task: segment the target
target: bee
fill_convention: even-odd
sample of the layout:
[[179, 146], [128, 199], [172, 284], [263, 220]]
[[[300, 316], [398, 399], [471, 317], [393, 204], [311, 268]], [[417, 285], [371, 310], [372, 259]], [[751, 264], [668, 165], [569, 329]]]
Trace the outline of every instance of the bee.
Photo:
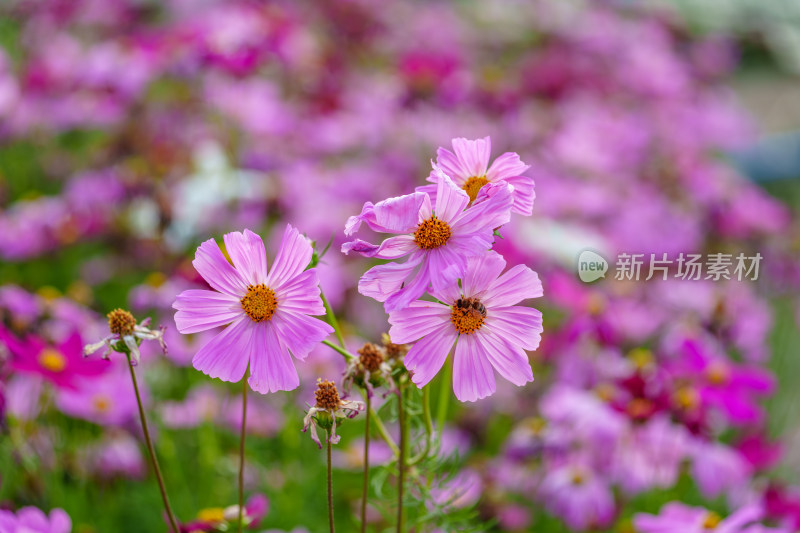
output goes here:
[[486, 318], [486, 308], [480, 301], [474, 298], [460, 298], [456, 301], [455, 306], [457, 309], [465, 311], [475, 318]]

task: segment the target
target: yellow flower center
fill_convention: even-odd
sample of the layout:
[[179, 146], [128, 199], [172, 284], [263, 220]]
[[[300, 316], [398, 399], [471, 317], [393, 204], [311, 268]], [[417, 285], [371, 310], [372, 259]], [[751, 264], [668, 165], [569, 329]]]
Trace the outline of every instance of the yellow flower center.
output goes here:
[[248, 286], [247, 294], [240, 300], [242, 308], [249, 317], [255, 322], [260, 322], [266, 320], [270, 320], [277, 307], [277, 300], [274, 292], [262, 284], [257, 285], [252, 285]]
[[95, 395], [92, 400], [92, 404], [96, 411], [103, 413], [107, 412], [111, 407], [111, 402], [110, 398], [105, 395]]
[[693, 409], [698, 406], [700, 402], [699, 394], [695, 389], [685, 386], [678, 389], [674, 394], [674, 400], [678, 407], [688, 411]]
[[729, 375], [728, 370], [726, 366], [722, 363], [714, 362], [707, 369], [707, 377], [710, 383], [714, 385], [722, 385], [728, 382]]
[[578, 486], [582, 485], [585, 481], [584, 474], [580, 471], [576, 470], [572, 472], [571, 480], [573, 485]]
[[208, 508], [200, 510], [197, 515], [197, 519], [204, 522], [209, 522], [213, 523], [224, 522], [225, 518], [224, 509], [218, 507], [216, 508]]
[[474, 176], [476, 177], [470, 177], [464, 184], [462, 188], [468, 195], [470, 199], [470, 202], [474, 202], [481, 188], [489, 182], [485, 176], [479, 176], [481, 177]]
[[133, 334], [136, 324], [136, 320], [130, 312], [118, 308], [112, 311], [107, 315], [110, 332], [122, 336], [127, 336]]
[[720, 516], [716, 513], [712, 511], [709, 511], [704, 520], [703, 525], [704, 529], [711, 530], [715, 529], [719, 524], [722, 520]]
[[638, 370], [642, 370], [648, 367], [653, 363], [654, 359], [652, 352], [646, 348], [635, 348], [628, 353], [628, 357]]
[[42, 368], [52, 372], [60, 372], [64, 370], [66, 366], [66, 358], [58, 351], [52, 348], [46, 348], [38, 355], [38, 361]]
[[460, 333], [467, 334], [471, 334], [480, 329], [483, 325], [486, 315], [486, 308], [481, 304], [479, 300], [474, 298], [459, 298], [452, 307], [451, 316], [451, 321], [455, 327]]
[[428, 250], [437, 248], [447, 243], [451, 236], [451, 228], [447, 223], [437, 218], [433, 217], [420, 224], [414, 234], [414, 238], [415, 242], [420, 248]]

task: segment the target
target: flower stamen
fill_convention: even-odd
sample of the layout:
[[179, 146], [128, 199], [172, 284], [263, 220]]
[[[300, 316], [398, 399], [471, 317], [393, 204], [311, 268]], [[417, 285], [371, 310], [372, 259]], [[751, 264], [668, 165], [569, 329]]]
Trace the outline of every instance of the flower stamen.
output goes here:
[[249, 285], [247, 293], [240, 301], [243, 311], [255, 322], [260, 322], [266, 320], [270, 320], [277, 307], [277, 299], [274, 292], [262, 284], [257, 285]]
[[132, 335], [137, 321], [131, 313], [122, 309], [118, 308], [107, 314], [110, 333], [119, 335], [122, 337]]
[[456, 301], [452, 307], [451, 316], [451, 321], [457, 330], [463, 334], [471, 334], [481, 328], [487, 315], [485, 306], [476, 298], [461, 298]]
[[66, 366], [66, 358], [58, 351], [51, 348], [45, 348], [38, 356], [38, 362], [43, 368], [51, 372], [60, 372], [64, 370]]
[[450, 238], [452, 233], [449, 225], [445, 222], [435, 217], [431, 217], [420, 224], [414, 234], [414, 242], [422, 249], [428, 250], [437, 248], [446, 244]]
[[477, 197], [479, 192], [481, 188], [490, 181], [484, 176], [473, 176], [468, 179], [464, 184], [462, 188], [468, 195], [470, 199], [470, 203], [474, 202]]
[[340, 398], [335, 383], [328, 380], [324, 381], [320, 380], [318, 383], [317, 390], [315, 391], [316, 407], [330, 411], [334, 411], [338, 409], [340, 405]]

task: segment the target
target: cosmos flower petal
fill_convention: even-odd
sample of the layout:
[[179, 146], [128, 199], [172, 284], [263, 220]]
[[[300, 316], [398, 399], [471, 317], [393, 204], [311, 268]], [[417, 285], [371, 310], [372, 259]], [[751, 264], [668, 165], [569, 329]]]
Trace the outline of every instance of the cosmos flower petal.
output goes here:
[[525, 176], [515, 176], [504, 180], [514, 188], [513, 193], [513, 205], [512, 212], [525, 216], [529, 216], [533, 213], [533, 208], [536, 196], [535, 191], [535, 185], [533, 179]]
[[463, 138], [456, 138], [452, 140], [453, 151], [461, 163], [464, 170], [468, 173], [468, 177], [480, 177], [486, 175], [491, 153], [491, 139], [487, 136], [482, 139], [470, 140]]
[[375, 245], [359, 239], [343, 244], [341, 250], [346, 256], [352, 251], [366, 257], [371, 257], [381, 259], [397, 259], [419, 248], [415, 242], [413, 236], [409, 235], [400, 235], [385, 240], [379, 245]]
[[201, 244], [197, 249], [193, 265], [197, 271], [211, 287], [218, 291], [240, 298], [246, 293], [248, 283], [236, 270], [225, 257], [214, 239], [209, 239]]
[[272, 322], [282, 343], [289, 349], [295, 358], [303, 360], [315, 345], [334, 332], [331, 326], [321, 320], [302, 314], [293, 313], [280, 309], [272, 317]]
[[451, 311], [450, 307], [436, 302], [420, 301], [414, 301], [409, 307], [391, 312], [388, 319], [391, 326], [389, 335], [393, 342], [400, 344], [410, 343], [433, 332], [445, 324], [449, 323]]
[[474, 334], [470, 335], [461, 335], [456, 345], [453, 370], [453, 390], [458, 400], [463, 402], [467, 401], [472, 402], [486, 397], [496, 392], [496, 385], [493, 368], [487, 357], [476, 340]]
[[240, 301], [226, 294], [207, 290], [186, 290], [177, 296], [173, 306], [177, 311], [174, 318], [178, 331], [184, 334], [195, 333], [228, 324], [243, 314]]
[[256, 329], [255, 351], [250, 358], [250, 375], [248, 382], [252, 389], [263, 394], [272, 392], [293, 390], [299, 386], [299, 377], [288, 350], [280, 341], [274, 324], [267, 323]]
[[420, 389], [432, 380], [442, 367], [457, 336], [457, 330], [448, 324], [444, 324], [439, 328], [415, 343], [406, 355], [404, 361], [405, 366], [412, 374], [412, 380]]
[[276, 297], [279, 303], [279, 309], [283, 309], [296, 313], [301, 313], [313, 315], [325, 314], [325, 309], [320, 297], [320, 292], [318, 276], [316, 269], [309, 269], [296, 276], [276, 290]]
[[434, 211], [437, 218], [449, 222], [453, 220], [466, 208], [469, 203], [470, 199], [466, 192], [460, 188], [439, 168], [434, 165], [434, 172], [440, 174], [437, 183], [437, 191]]
[[414, 254], [406, 261], [402, 263], [390, 263], [373, 267], [363, 274], [359, 281], [358, 288], [360, 294], [373, 298], [378, 301], [383, 302], [391, 295], [401, 289], [405, 281], [419, 265], [423, 258], [423, 254]]
[[[486, 176], [490, 181], [505, 180], [519, 176], [531, 166], [522, 162], [520, 157], [517, 153], [511, 152], [506, 152], [496, 158], [487, 171]], [[525, 178], [529, 180], [530, 178]]]
[[457, 283], [458, 278], [463, 274], [466, 269], [467, 263], [466, 258], [450, 249], [446, 247], [441, 247], [428, 252], [429, 270], [437, 275], [431, 276], [432, 291], [440, 293]]
[[[458, 186], [463, 186], [467, 179], [471, 176], [469, 171], [454, 153], [447, 149], [440, 147], [437, 151], [437, 163], [446, 174], [451, 177]], [[439, 175], [432, 171], [427, 181], [437, 183]]]
[[291, 225], [287, 225], [285, 231], [266, 284], [272, 288], [277, 289], [305, 270], [312, 258], [313, 250], [310, 241]]
[[248, 355], [251, 351], [251, 339], [255, 330], [254, 323], [244, 314], [240, 319], [234, 322], [219, 334], [213, 338], [197, 352], [192, 361], [194, 368], [214, 378], [219, 378], [225, 381], [236, 382], [242, 379], [247, 368], [248, 360]]
[[421, 297], [429, 287], [431, 281], [430, 270], [430, 262], [424, 261], [411, 280], [407, 280], [404, 286], [389, 296], [384, 303], [385, 312], [389, 312], [407, 307], [415, 300]]
[[515, 385], [521, 386], [528, 382], [533, 381], [533, 372], [527, 356], [522, 349], [505, 340], [501, 335], [493, 334], [484, 331], [480, 331], [471, 336], [482, 354], [486, 356], [494, 369], [504, 378]]
[[486, 325], [510, 343], [526, 350], [536, 350], [541, 342], [542, 324], [542, 314], [537, 309], [519, 306], [499, 308], [491, 308], [490, 313], [486, 320]]
[[506, 183], [488, 183], [481, 188], [477, 197], [471, 208], [464, 211], [453, 221], [452, 226], [454, 233], [464, 231], [473, 231], [477, 228], [488, 228], [492, 230], [500, 227], [509, 222], [513, 200], [513, 188]]
[[360, 228], [361, 222], [366, 222], [369, 227], [376, 232], [391, 233], [408, 233], [419, 223], [418, 214], [423, 203], [428, 196], [421, 192], [415, 192], [410, 194], [386, 199], [376, 204], [369, 202], [365, 203], [361, 213], [355, 217], [349, 217], [345, 227], [345, 234], [349, 236], [355, 233]]
[[468, 267], [462, 280], [462, 287], [464, 293], [474, 297], [480, 297], [498, 277], [506, 266], [506, 261], [501, 255], [493, 251], [490, 251], [480, 256], [474, 257], [469, 259]]
[[503, 307], [513, 305], [525, 299], [541, 297], [543, 294], [543, 289], [538, 274], [525, 265], [516, 265], [510, 269], [491, 284], [483, 301], [486, 305], [498, 307]]
[[226, 248], [235, 268], [248, 283], [253, 285], [264, 284], [267, 278], [267, 261], [265, 248], [262, 238], [246, 228], [243, 232], [232, 232], [225, 234], [223, 238]]

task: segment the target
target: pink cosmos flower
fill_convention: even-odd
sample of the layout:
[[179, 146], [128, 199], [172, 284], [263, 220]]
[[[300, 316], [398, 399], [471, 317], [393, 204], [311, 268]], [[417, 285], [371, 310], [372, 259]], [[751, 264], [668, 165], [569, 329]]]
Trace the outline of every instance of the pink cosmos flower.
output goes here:
[[579, 530], [608, 526], [614, 517], [616, 510], [613, 493], [606, 483], [589, 468], [577, 461], [572, 464], [567, 464], [556, 468], [547, 473], [539, 489], [539, 496], [549, 510], [564, 521], [570, 529]]
[[287, 225], [275, 262], [268, 272], [264, 243], [258, 235], [250, 231], [228, 233], [224, 237], [226, 250], [233, 264], [227, 260], [213, 239], [206, 240], [197, 250], [193, 266], [214, 290], [186, 290], [179, 295], [174, 303], [176, 326], [181, 333], [190, 334], [229, 324], [226, 328], [201, 348], [193, 359], [193, 366], [209, 376], [232, 382], [241, 380], [250, 364], [249, 386], [254, 390], [261, 393], [295, 389], [299, 384], [299, 378], [289, 353], [302, 361], [311, 349], [333, 331], [329, 325], [311, 316], [326, 313], [321, 300], [316, 269], [306, 269], [312, 258], [313, 251], [310, 242], [293, 227]]
[[[531, 215], [535, 198], [534, 183], [532, 178], [521, 174], [531, 167], [523, 163], [517, 153], [507, 152], [501, 155], [490, 165], [491, 138], [487, 136], [482, 139], [470, 140], [463, 138], [452, 139], [453, 152], [441, 147], [437, 151], [437, 164], [452, 181], [469, 195], [470, 201], [475, 202], [484, 185], [491, 183], [507, 183], [513, 187], [513, 212], [523, 215]], [[418, 189], [429, 193], [433, 196], [436, 192], [436, 186], [426, 186]], [[427, 180], [436, 184], [439, 180], [439, 174], [434, 170]]]
[[496, 389], [494, 370], [510, 382], [519, 386], [533, 380], [532, 370], [525, 350], [535, 350], [540, 343], [542, 328], [542, 315], [537, 309], [514, 305], [522, 300], [542, 296], [542, 286], [537, 274], [525, 265], [517, 265], [501, 276], [507, 262], [498, 254], [490, 251], [482, 256], [470, 259], [460, 287], [457, 281], [431, 293], [441, 302], [415, 301], [407, 308], [391, 312], [389, 316], [391, 338], [393, 342], [406, 344], [417, 341], [405, 357], [405, 365], [412, 373], [412, 381], [422, 388], [439, 372], [455, 342], [453, 386], [456, 397], [461, 401], [473, 401], [493, 394]]
[[453, 285], [464, 272], [468, 258], [483, 254], [493, 246], [493, 231], [509, 221], [512, 201], [511, 188], [504, 183], [497, 183], [483, 189], [474, 205], [467, 209], [470, 197], [439, 169], [435, 167], [434, 171], [440, 176], [435, 201], [426, 193], [418, 191], [408, 195], [388, 199], [375, 204], [367, 202], [358, 216], [349, 217], [344, 233], [349, 236], [356, 232], [364, 221], [373, 231], [402, 234], [388, 239], [380, 245], [374, 245], [359, 239], [343, 244], [342, 253], [353, 251], [367, 257], [382, 259], [397, 259], [408, 255], [408, 261], [376, 266], [367, 271], [359, 281], [359, 293], [385, 303], [385, 310], [390, 311], [405, 308], [431, 287], [440, 292]]
[[49, 516], [39, 509], [34, 507], [25, 507], [18, 510], [16, 514], [10, 511], [4, 510], [0, 510], [0, 532], [5, 533], [70, 533], [72, 526], [71, 520], [67, 513], [61, 509], [54, 509], [50, 512]]
[[59, 387], [75, 389], [78, 381], [83, 378], [99, 376], [108, 369], [107, 363], [103, 362], [86, 360], [83, 356], [83, 345], [80, 336], [76, 331], [58, 345], [48, 345], [43, 339], [30, 335], [23, 340], [18, 340], [10, 334], [0, 329], [0, 344], [5, 344], [8, 348], [12, 355], [10, 367], [16, 372], [39, 375]]
[[749, 505], [741, 508], [731, 515], [724, 519], [714, 512], [700, 507], [691, 507], [679, 502], [672, 502], [665, 505], [657, 516], [643, 513], [635, 514], [633, 520], [636, 531], [642, 533], [702, 533], [712, 530], [716, 533], [778, 533], [790, 530], [781, 528], [770, 528], [754, 522], [760, 520], [763, 516], [763, 512], [759, 505]]
[[[56, 405], [60, 411], [69, 416], [86, 420], [104, 426], [122, 426], [135, 419], [138, 413], [138, 408], [135, 393], [130, 381], [129, 370], [123, 365], [119, 365], [101, 379], [84, 379], [79, 381], [76, 390], [66, 389], [60, 390], [56, 398]], [[145, 404], [149, 396], [148, 391], [142, 382], [140, 389]]]

